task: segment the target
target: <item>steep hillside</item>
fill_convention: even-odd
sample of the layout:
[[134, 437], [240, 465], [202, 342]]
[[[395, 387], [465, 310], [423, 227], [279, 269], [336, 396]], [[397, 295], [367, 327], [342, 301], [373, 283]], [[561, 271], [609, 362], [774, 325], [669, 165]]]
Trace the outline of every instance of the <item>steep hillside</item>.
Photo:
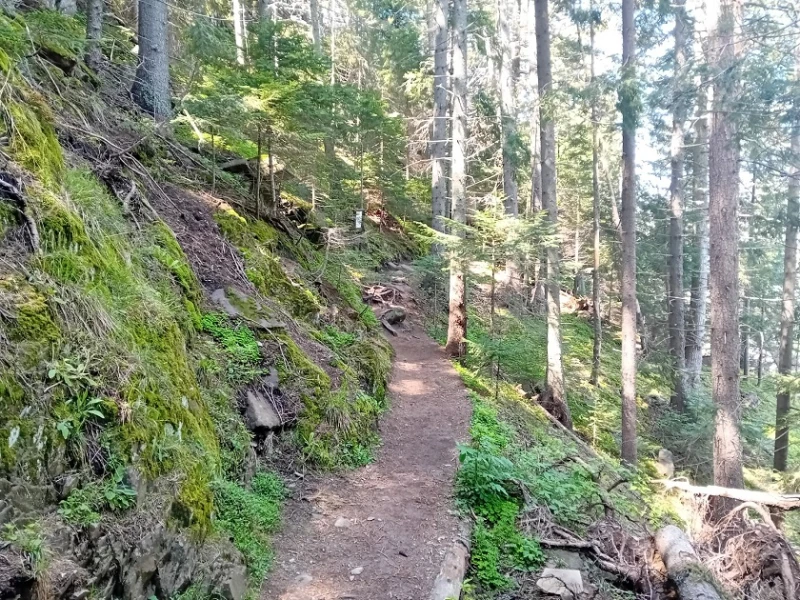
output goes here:
[[283, 194], [282, 216], [269, 222], [253, 218], [249, 177], [221, 171], [211, 159], [182, 144], [135, 109], [126, 94], [133, 71], [131, 34], [121, 26], [108, 27], [105, 52], [110, 61], [99, 76], [88, 71], [81, 60], [84, 26], [79, 20], [46, 10], [0, 17], [0, 422], [0, 551], [0, 597], [77, 598], [203, 597], [214, 594], [237, 600], [258, 587], [270, 562], [268, 537], [278, 523], [283, 483], [274, 473], [299, 461], [325, 468], [364, 464], [377, 440], [376, 417], [384, 408], [390, 354], [371, 311], [362, 303], [357, 271], [346, 258], [358, 258], [362, 269], [413, 250], [399, 229], [374, 239], [367, 230], [365, 252], [345, 255], [315, 243], [303, 186]]

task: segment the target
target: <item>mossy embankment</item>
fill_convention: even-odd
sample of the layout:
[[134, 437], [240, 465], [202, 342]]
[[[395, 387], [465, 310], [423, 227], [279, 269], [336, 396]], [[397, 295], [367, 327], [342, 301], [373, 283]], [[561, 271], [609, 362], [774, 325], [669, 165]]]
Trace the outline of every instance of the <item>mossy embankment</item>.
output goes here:
[[[237, 598], [246, 593], [204, 548], [215, 548], [233, 567], [245, 566], [251, 589], [256, 589], [270, 562], [268, 539], [279, 520], [283, 484], [275, 472], [298, 460], [321, 469], [346, 467], [368, 463], [377, 440], [376, 419], [386, 405], [385, 388], [392, 358], [371, 311], [363, 304], [357, 276], [411, 246], [401, 240], [392, 245], [371, 239], [362, 251], [328, 252], [309, 241], [289, 220], [283, 229], [247, 215], [245, 182], [222, 172], [212, 189], [205, 176], [188, 180], [179, 160], [188, 151], [136, 112], [82, 65], [83, 25], [79, 20], [49, 11], [35, 11], [0, 17], [0, 175], [6, 185], [0, 189], [0, 478], [16, 498], [41, 490], [46, 500], [35, 505], [0, 501], [0, 536], [25, 558], [19, 577], [46, 587], [48, 568], [70, 561], [79, 573], [69, 589], [104, 585], [127, 598], [139, 593], [164, 597], [185, 592], [200, 598], [220, 591]], [[109, 532], [136, 519], [165, 528], [159, 543], [168, 549], [172, 535], [198, 551], [185, 561], [188, 577], [166, 580], [164, 572], [148, 573], [129, 585], [125, 570], [139, 568], [118, 557], [116, 568], [99, 569], [96, 562], [103, 545], [94, 536], [90, 555], [70, 557], [66, 548], [54, 549], [52, 531]], [[204, 198], [204, 246], [225, 249], [214, 268], [238, 302], [235, 315], [211, 301], [213, 286], [198, 277], [206, 257], [174, 235], [187, 203], [171, 213], [161, 208], [177, 204], [164, 193], [163, 184], [182, 185]], [[276, 371], [281, 405], [287, 410], [278, 444], [257, 444], [243, 417], [243, 393], [261, 386]], [[115, 25], [109, 31], [117, 62], [129, 68], [132, 60], [130, 35]], [[124, 556], [150, 542], [144, 529], [119, 539]], [[31, 43], [76, 65], [70, 71], [30, 53]], [[138, 139], [136, 154], [115, 154]], [[205, 168], [216, 169], [204, 156], [191, 159]], [[261, 318], [279, 323], [276, 328], [257, 325]]]

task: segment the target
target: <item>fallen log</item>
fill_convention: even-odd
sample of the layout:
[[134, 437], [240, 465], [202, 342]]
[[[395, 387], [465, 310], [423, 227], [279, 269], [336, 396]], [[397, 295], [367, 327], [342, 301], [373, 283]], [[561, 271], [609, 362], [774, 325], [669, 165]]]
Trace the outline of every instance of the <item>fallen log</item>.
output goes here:
[[444, 600], [460, 598], [462, 588], [468, 565], [471, 535], [471, 523], [462, 520], [459, 527], [459, 537], [445, 555], [440, 571], [435, 580], [433, 588], [429, 596], [429, 600]]
[[800, 494], [781, 494], [752, 490], [728, 488], [716, 486], [696, 486], [683, 481], [667, 480], [655, 480], [668, 489], [679, 489], [696, 495], [700, 495], [721, 497], [768, 506], [788, 511], [800, 509]]
[[720, 593], [719, 588], [709, 571], [703, 568], [697, 555], [691, 543], [684, 532], [676, 526], [668, 525], [657, 532], [655, 537], [656, 547], [661, 556], [667, 571], [668, 576], [675, 586], [681, 600], [723, 600], [724, 596]]

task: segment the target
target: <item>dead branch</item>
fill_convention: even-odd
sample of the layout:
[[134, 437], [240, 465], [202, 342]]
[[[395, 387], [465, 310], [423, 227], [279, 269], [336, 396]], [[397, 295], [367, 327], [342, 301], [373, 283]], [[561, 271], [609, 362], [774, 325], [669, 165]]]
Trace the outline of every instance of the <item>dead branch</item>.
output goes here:
[[746, 502], [769, 506], [788, 511], [800, 509], [800, 494], [780, 494], [751, 490], [727, 488], [716, 486], [696, 486], [683, 481], [669, 480], [655, 480], [668, 489], [675, 488], [696, 495], [724, 497]]

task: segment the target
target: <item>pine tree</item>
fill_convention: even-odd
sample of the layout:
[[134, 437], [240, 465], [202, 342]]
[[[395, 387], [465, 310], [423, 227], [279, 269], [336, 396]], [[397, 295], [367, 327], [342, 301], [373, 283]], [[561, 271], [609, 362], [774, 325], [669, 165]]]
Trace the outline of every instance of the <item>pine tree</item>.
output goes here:
[[[714, 483], [722, 487], [743, 488], [742, 444], [740, 431], [741, 407], [739, 380], [739, 274], [738, 270], [739, 164], [740, 154], [736, 120], [733, 110], [736, 105], [738, 90], [737, 74], [738, 46], [736, 23], [741, 9], [740, 0], [709, 0], [707, 4], [709, 40], [709, 63], [713, 85], [713, 97], [709, 152], [709, 214], [710, 260], [714, 268], [710, 272], [711, 342], [712, 361], [711, 372], [713, 400], [716, 406], [714, 445]], [[735, 501], [719, 498], [714, 503], [714, 515], [720, 519], [735, 505]]]
[[636, 57], [635, 41], [636, 37], [634, 0], [622, 0], [622, 28], [623, 50], [622, 77], [620, 93], [620, 105], [622, 114], [623, 172], [620, 221], [622, 244], [622, 338], [621, 361], [622, 389], [622, 443], [621, 454], [623, 461], [631, 465], [637, 465], [636, 367], [637, 301], [636, 286], [636, 198], [635, 143], [638, 114], [638, 95], [635, 65]]
[[139, 106], [158, 121], [168, 120], [172, 114], [170, 89], [169, 52], [169, 35], [168, 4], [161, 0], [138, 0], [138, 25], [139, 59], [136, 75], [131, 92], [134, 99]]
[[[466, 0], [454, 0], [453, 7], [452, 28], [453, 32], [452, 97], [451, 172], [451, 218], [457, 224], [465, 224], [467, 208], [466, 173], [467, 114], [467, 9]], [[467, 322], [465, 268], [459, 261], [453, 260], [450, 267], [449, 318], [447, 343], [444, 351], [453, 356], [462, 356], [465, 352], [465, 341]], [[455, 234], [463, 236], [463, 230], [458, 228]]]
[[[542, 202], [552, 230], [556, 233], [558, 225], [558, 207], [556, 194], [555, 147], [555, 126], [551, 110], [544, 98], [552, 91], [552, 76], [548, 0], [535, 0], [538, 86], [540, 98], [541, 150]], [[560, 292], [559, 279], [560, 267], [559, 244], [550, 240], [546, 250], [547, 278], [547, 358], [546, 389], [540, 401], [565, 427], [572, 428], [572, 418], [567, 404], [562, 361], [561, 335]]]
[[86, 32], [85, 61], [87, 66], [95, 72], [100, 68], [102, 58], [101, 45], [103, 27], [104, 5], [104, 0], [89, 0], [87, 4], [87, 19]]
[[684, 157], [684, 130], [687, 110], [685, 89], [687, 40], [687, 17], [685, 9], [685, 0], [676, 0], [673, 11], [675, 16], [674, 41], [673, 120], [670, 163], [671, 167], [670, 199], [669, 276], [669, 287], [668, 292], [670, 347], [673, 363], [673, 390], [671, 405], [677, 412], [683, 412], [686, 397], [684, 310], [683, 259]]
[[434, 0], [435, 16], [433, 99], [433, 121], [431, 129], [431, 141], [430, 150], [432, 162], [432, 195], [433, 229], [441, 233], [445, 232], [445, 219], [448, 215], [446, 168], [447, 152], [447, 123], [448, 101], [447, 76], [448, 64], [448, 20], [449, 4], [448, 0]]
[[[797, 280], [797, 258], [798, 228], [800, 224], [800, 168], [796, 165], [800, 157], [800, 125], [795, 121], [791, 127], [791, 160], [794, 165], [789, 173], [784, 252], [784, 270], [782, 308], [780, 322], [778, 371], [780, 375], [788, 375], [792, 373], [793, 356], [796, 284]], [[785, 472], [788, 466], [789, 440], [789, 426], [788, 419], [791, 407], [791, 394], [784, 386], [777, 395], [776, 419], [773, 467], [776, 471]], [[800, 83], [800, 54], [796, 54], [796, 78]], [[761, 362], [759, 358], [759, 372], [761, 369]]]

